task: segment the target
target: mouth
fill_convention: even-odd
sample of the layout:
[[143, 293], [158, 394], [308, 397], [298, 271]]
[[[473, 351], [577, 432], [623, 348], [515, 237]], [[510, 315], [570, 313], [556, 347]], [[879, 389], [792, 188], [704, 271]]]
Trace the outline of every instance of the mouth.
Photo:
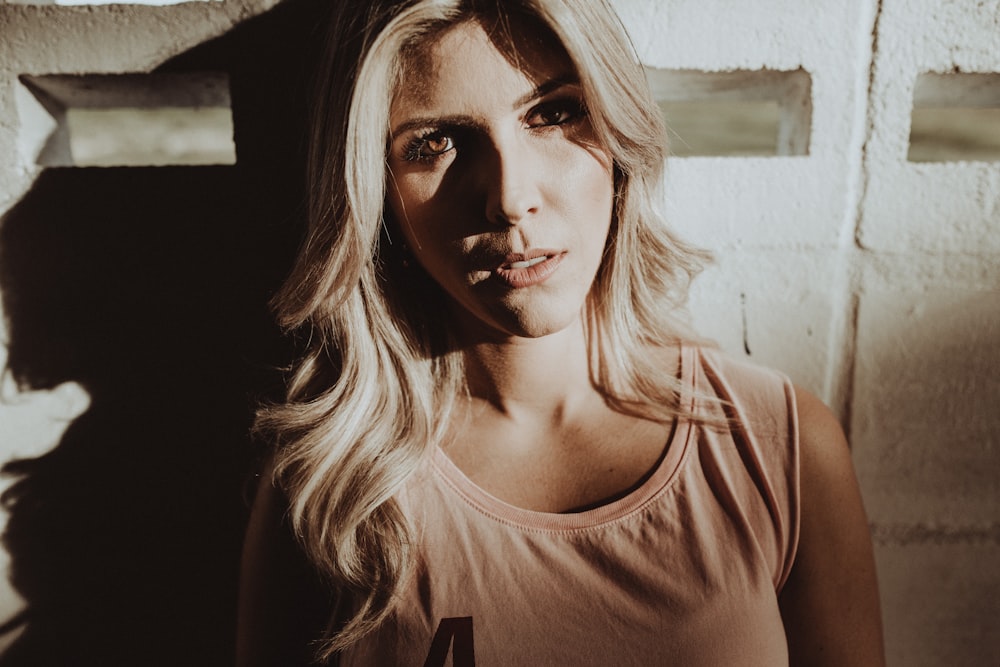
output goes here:
[[509, 287], [518, 289], [528, 287], [542, 283], [557, 269], [565, 254], [564, 252], [549, 250], [534, 250], [519, 254], [512, 254], [505, 257], [503, 263], [494, 271], [494, 275], [503, 283]]
[[501, 269], [513, 270], [520, 269], [526, 269], [539, 264], [550, 258], [550, 255], [542, 255], [528, 260], [522, 260], [506, 263], [501, 266]]

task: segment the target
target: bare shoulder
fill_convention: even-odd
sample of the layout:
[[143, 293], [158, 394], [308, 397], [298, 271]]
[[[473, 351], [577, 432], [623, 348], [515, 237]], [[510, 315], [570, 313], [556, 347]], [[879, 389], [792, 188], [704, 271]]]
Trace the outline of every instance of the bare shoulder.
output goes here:
[[801, 503], [800, 540], [790, 578], [779, 595], [792, 665], [884, 665], [881, 619], [871, 538], [849, 449], [843, 430], [834, 415], [819, 399], [803, 389], [796, 387], [796, 403], [799, 426]]
[[796, 384], [794, 388], [796, 399], [796, 405], [801, 435], [812, 443], [819, 441], [826, 441], [828, 446], [839, 448], [847, 448], [847, 442], [842, 427], [833, 412], [815, 395]]
[[287, 504], [284, 495], [273, 483], [269, 466], [262, 472], [247, 528], [241, 563], [237, 637], [237, 666], [246, 667], [282, 664], [287, 665], [311, 664], [310, 643], [321, 635], [326, 626], [332, 608], [330, 597], [297, 545], [286, 522]]

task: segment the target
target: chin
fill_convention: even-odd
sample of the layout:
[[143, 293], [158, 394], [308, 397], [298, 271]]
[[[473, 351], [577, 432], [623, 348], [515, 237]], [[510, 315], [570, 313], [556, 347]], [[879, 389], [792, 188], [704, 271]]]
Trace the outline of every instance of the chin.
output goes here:
[[[492, 307], [474, 306], [453, 301], [453, 315], [460, 330], [469, 341], [501, 341], [512, 338], [538, 339], [557, 334], [580, 326], [583, 310], [583, 299], [539, 299], [520, 303], [492, 304]], [[574, 306], [579, 301], [579, 307]]]
[[536, 339], [560, 333], [578, 325], [580, 321], [580, 316], [578, 312], [569, 313], [562, 315], [549, 312], [542, 315], [533, 317], [517, 316], [492, 325], [498, 331], [512, 337]]

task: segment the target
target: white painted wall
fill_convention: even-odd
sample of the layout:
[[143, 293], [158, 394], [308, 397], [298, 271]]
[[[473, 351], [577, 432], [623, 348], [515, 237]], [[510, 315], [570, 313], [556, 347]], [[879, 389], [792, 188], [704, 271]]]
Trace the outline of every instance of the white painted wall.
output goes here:
[[[667, 211], [687, 237], [715, 251], [719, 262], [696, 283], [691, 308], [702, 331], [736, 354], [785, 370], [793, 379], [820, 394], [837, 410], [850, 434], [876, 541], [890, 665], [1000, 665], [1000, 481], [1000, 163], [907, 163], [906, 156], [913, 85], [918, 74], [929, 71], [1000, 72], [1000, 0], [816, 0], [615, 0], [643, 61], [648, 67], [711, 70], [804, 68], [812, 76], [813, 110], [810, 155], [796, 158], [678, 158], [669, 163]], [[0, 4], [0, 155], [14, 155], [22, 129], [13, 102], [19, 74], [141, 72], [269, 7], [273, 0], [230, 0], [159, 8], [116, 6], [87, 9]], [[0, 459], [53, 445], [66, 421], [86, 406], [86, 396], [69, 387], [0, 404]], [[4, 159], [0, 164], [0, 211], [9, 208], [30, 185], [38, 168]]]

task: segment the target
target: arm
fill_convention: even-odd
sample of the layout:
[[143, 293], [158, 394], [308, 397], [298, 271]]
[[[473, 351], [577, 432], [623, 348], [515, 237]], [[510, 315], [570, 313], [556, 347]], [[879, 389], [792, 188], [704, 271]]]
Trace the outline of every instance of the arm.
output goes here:
[[286, 507], [284, 497], [273, 485], [269, 465], [261, 475], [246, 534], [241, 564], [236, 651], [236, 663], [238, 667], [292, 666], [313, 664], [310, 643], [323, 634], [331, 609], [329, 599], [315, 574], [295, 542], [284, 519]]
[[792, 665], [840, 666], [878, 666], [885, 665], [879, 602], [871, 538], [846, 440], [836, 419], [815, 396], [796, 388], [800, 434], [801, 514], [799, 546], [790, 576], [779, 597]]

